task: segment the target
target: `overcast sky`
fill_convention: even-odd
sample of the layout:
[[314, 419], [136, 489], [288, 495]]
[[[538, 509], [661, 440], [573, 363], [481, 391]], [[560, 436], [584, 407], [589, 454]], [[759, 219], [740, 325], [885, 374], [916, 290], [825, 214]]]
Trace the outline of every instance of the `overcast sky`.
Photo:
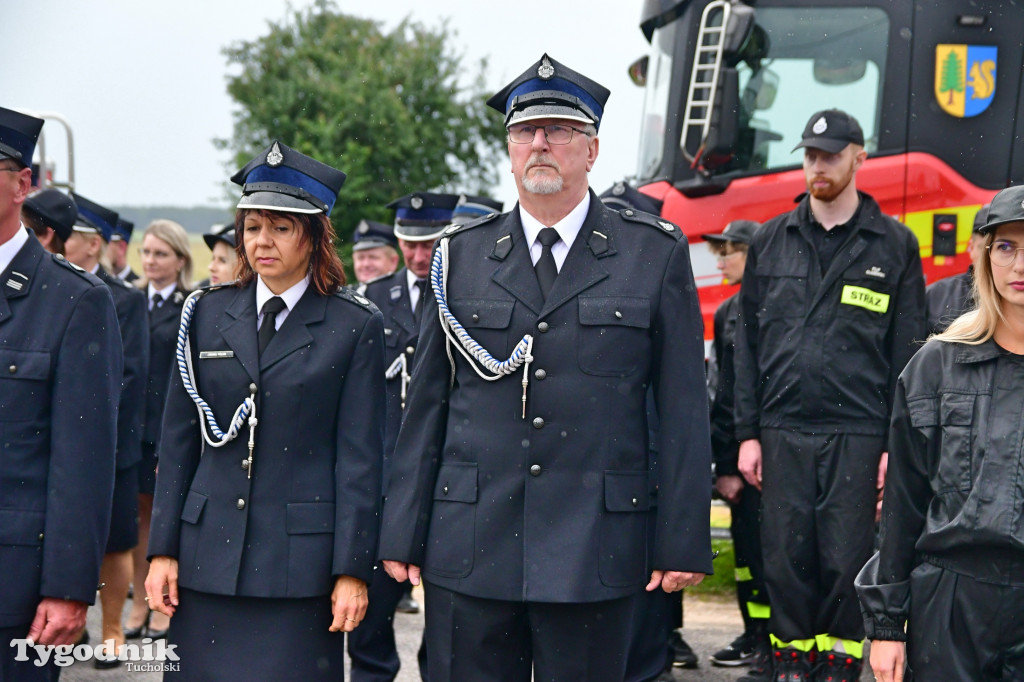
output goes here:
[[[141, 0], [34, 0], [30, 2], [3, 2], [0, 18], [16, 42], [8, 42], [0, 71], [0, 106], [33, 112], [53, 112], [67, 119], [74, 135], [76, 190], [103, 205], [222, 205], [228, 153], [216, 151], [211, 140], [230, 136], [232, 103], [226, 92], [227, 63], [221, 48], [266, 34], [268, 21], [281, 22], [290, 12], [284, 0], [176, 0], [170, 3]], [[455, 49], [464, 53], [467, 65], [489, 56], [488, 88], [495, 92], [546, 53], [612, 90], [600, 131], [601, 148], [590, 183], [598, 193], [635, 170], [643, 91], [628, 80], [627, 66], [649, 48], [638, 27], [641, 0], [595, 0], [589, 3], [555, 1], [527, 5], [461, 0], [387, 0], [369, 3], [338, 0], [340, 11], [383, 21], [388, 30], [408, 15], [434, 28], [445, 17], [456, 32]], [[57, 162], [57, 179], [67, 178], [66, 148], [62, 126], [51, 122], [44, 129], [48, 156]], [[516, 194], [507, 164], [499, 173], [501, 184], [493, 193], [509, 206]], [[292, 8], [306, 8], [309, 0], [295, 0]]]

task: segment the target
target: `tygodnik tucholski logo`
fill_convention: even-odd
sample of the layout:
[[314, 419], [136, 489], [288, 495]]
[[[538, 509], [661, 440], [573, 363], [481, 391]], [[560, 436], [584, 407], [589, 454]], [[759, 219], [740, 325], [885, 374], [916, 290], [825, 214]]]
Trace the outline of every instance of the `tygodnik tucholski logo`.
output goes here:
[[16, 648], [15, 660], [22, 661], [33, 660], [35, 666], [42, 667], [52, 659], [55, 666], [62, 667], [70, 666], [74, 661], [87, 661], [94, 658], [103, 661], [117, 660], [123, 662], [127, 670], [134, 672], [179, 672], [179, 657], [174, 650], [177, 645], [168, 645], [164, 639], [160, 639], [155, 642], [148, 637], [143, 639], [141, 645], [133, 643], [122, 645], [115, 656], [114, 651], [114, 639], [108, 639], [94, 647], [86, 644], [70, 645], [37, 645], [30, 639], [12, 639], [9, 646]]

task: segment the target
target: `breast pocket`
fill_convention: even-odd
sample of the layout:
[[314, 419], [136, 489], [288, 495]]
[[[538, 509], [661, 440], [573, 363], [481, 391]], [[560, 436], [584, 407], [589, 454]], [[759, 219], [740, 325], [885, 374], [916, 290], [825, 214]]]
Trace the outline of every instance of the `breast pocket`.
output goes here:
[[50, 399], [48, 387], [48, 381], [50, 373], [51, 357], [50, 352], [8, 349], [1, 349], [0, 354], [0, 421], [34, 421], [42, 418], [49, 407]]
[[973, 433], [974, 413], [976, 395], [946, 394], [940, 397], [938, 414], [941, 431], [943, 456], [939, 458], [937, 474], [939, 484], [937, 492], [970, 490], [972, 483]]
[[449, 303], [449, 309], [468, 334], [499, 362], [506, 360], [513, 346], [519, 339], [509, 340], [508, 331], [515, 303], [511, 300], [481, 299], [451, 299]]
[[758, 287], [762, 294], [761, 306], [758, 312], [758, 319], [768, 320], [803, 316], [806, 310], [807, 288], [806, 263], [790, 263], [784, 268], [776, 264], [758, 264], [754, 274], [758, 281]]
[[635, 373], [650, 355], [650, 300], [644, 297], [579, 297], [579, 326], [578, 363], [581, 370], [585, 373], [597, 376], [623, 376]]

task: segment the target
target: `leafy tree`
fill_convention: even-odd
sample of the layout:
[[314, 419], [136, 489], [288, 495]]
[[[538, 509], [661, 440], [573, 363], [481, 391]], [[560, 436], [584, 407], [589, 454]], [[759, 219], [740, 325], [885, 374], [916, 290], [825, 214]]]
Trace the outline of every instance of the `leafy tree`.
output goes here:
[[943, 60], [940, 82], [940, 92], [949, 92], [949, 99], [948, 104], [952, 105], [954, 100], [954, 92], [964, 92], [963, 66], [956, 51], [950, 50], [945, 60]]
[[229, 64], [240, 67], [240, 73], [228, 78], [228, 92], [238, 104], [232, 139], [218, 141], [219, 146], [233, 150], [238, 168], [275, 139], [349, 174], [331, 216], [341, 238], [347, 241], [362, 217], [390, 223], [393, 213], [384, 204], [411, 191], [432, 189], [483, 194], [497, 183], [496, 163], [505, 138], [501, 119], [486, 108], [483, 75], [488, 64], [482, 59], [474, 75], [462, 66], [462, 56], [452, 50], [456, 41], [444, 21], [436, 30], [406, 19], [386, 34], [378, 22], [339, 13], [331, 0], [319, 0], [305, 11], [296, 11], [281, 24], [270, 23], [268, 34], [224, 49]]

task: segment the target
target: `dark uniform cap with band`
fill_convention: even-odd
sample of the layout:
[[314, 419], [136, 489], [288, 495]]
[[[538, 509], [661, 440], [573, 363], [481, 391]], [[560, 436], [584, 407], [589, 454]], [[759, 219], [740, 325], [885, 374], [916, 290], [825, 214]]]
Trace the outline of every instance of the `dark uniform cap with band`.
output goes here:
[[503, 208], [503, 202], [488, 198], [462, 194], [459, 198], [452, 215], [451, 223], [461, 225], [492, 213], [501, 213]]
[[982, 234], [982, 230], [988, 219], [988, 214], [991, 204], [987, 203], [980, 207], [974, 218], [972, 229], [972, 233]]
[[621, 181], [616, 183], [610, 188], [601, 193], [599, 197], [604, 204], [616, 210], [621, 210], [630, 208], [659, 216], [663, 202], [644, 194], [628, 183]]
[[987, 234], [1001, 225], [1013, 222], [1024, 222], [1024, 185], [1007, 187], [997, 193], [990, 203], [986, 223], [976, 231], [981, 234]]
[[353, 251], [359, 251], [386, 246], [397, 247], [398, 243], [394, 233], [394, 226], [366, 219], [360, 221], [354, 233], [354, 240]]
[[345, 173], [290, 148], [275, 139], [272, 144], [231, 177], [231, 181], [243, 187], [243, 194], [237, 205], [237, 209], [258, 209], [309, 214], [323, 213], [329, 215], [346, 177]]
[[864, 137], [862, 129], [856, 119], [843, 111], [836, 109], [830, 109], [817, 112], [810, 117], [803, 131], [801, 142], [794, 147], [793, 151], [802, 147], [819, 149], [829, 153], [837, 153], [845, 149], [850, 143], [864, 146]]
[[129, 242], [131, 238], [134, 228], [134, 223], [123, 218], [119, 217], [113, 231], [112, 240]]
[[31, 166], [35, 145], [43, 125], [43, 120], [8, 109], [0, 107], [0, 159], [10, 159], [20, 164], [22, 168]]
[[118, 219], [117, 213], [73, 192], [71, 194], [78, 209], [78, 219], [75, 224], [74, 229], [78, 231], [98, 233], [106, 242], [110, 241]]
[[396, 217], [394, 233], [397, 238], [409, 241], [425, 241], [436, 239], [451, 222], [454, 209], [459, 199], [459, 195], [424, 192], [417, 192], [402, 197], [391, 202], [386, 207], [396, 209]]
[[62, 192], [52, 188], [37, 191], [28, 196], [24, 204], [24, 209], [38, 217], [45, 226], [52, 228], [62, 241], [66, 241], [70, 236], [78, 216], [78, 208], [73, 199]]
[[756, 232], [760, 228], [761, 224], [755, 221], [745, 220], [735, 220], [728, 223], [722, 233], [718, 234], [708, 234], [702, 235], [703, 240], [720, 243], [731, 242], [746, 244], [750, 244]]
[[504, 114], [506, 127], [514, 123], [546, 118], [558, 118], [590, 123], [599, 128], [604, 106], [610, 94], [609, 90], [594, 81], [551, 58], [545, 53], [538, 61], [487, 101], [488, 106]]
[[203, 234], [203, 240], [211, 251], [218, 242], [222, 242], [234, 249], [236, 248], [236, 237], [234, 224], [228, 224], [222, 225], [214, 225], [209, 233]]

